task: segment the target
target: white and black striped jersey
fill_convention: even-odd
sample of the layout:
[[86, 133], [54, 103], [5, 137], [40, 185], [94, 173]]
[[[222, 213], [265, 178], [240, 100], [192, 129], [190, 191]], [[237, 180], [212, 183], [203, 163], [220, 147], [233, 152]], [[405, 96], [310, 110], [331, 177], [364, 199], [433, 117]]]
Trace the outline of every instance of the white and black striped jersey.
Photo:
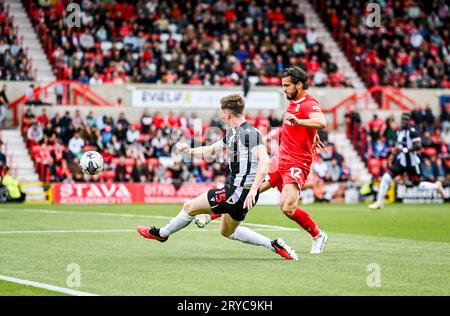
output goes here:
[[230, 173], [227, 182], [230, 185], [241, 188], [251, 186], [256, 176], [257, 166], [258, 162], [255, 154], [254, 153], [257, 148], [264, 145], [260, 131], [247, 122], [245, 122], [238, 127], [228, 129], [222, 140], [223, 146], [229, 151], [228, 160]]
[[[419, 169], [420, 163], [420, 158], [418, 154], [414, 149], [413, 143], [422, 141], [414, 127], [410, 127], [406, 129], [401, 129], [397, 131], [397, 146], [400, 150], [395, 159], [399, 161], [400, 165], [404, 167], [411, 166]], [[406, 153], [402, 151], [403, 148], [407, 148], [408, 152]]]

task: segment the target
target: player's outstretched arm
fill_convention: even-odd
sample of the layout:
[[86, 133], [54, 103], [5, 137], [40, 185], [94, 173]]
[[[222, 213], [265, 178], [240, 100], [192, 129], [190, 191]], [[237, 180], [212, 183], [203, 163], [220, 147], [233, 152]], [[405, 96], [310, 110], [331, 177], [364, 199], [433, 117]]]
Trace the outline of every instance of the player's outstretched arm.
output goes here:
[[244, 203], [244, 208], [247, 208], [249, 210], [254, 206], [256, 201], [256, 197], [258, 193], [258, 189], [263, 182], [269, 170], [270, 163], [270, 159], [265, 146], [258, 146], [255, 150], [254, 154], [258, 160], [258, 164], [255, 179], [248, 194]]
[[177, 143], [176, 148], [177, 152], [183, 154], [190, 154], [197, 158], [207, 158], [213, 156], [218, 152], [223, 149], [223, 143], [222, 141], [218, 141], [208, 146], [203, 146], [195, 148], [190, 148], [187, 144], [183, 143]]
[[292, 124], [296, 125], [303, 126], [315, 129], [319, 129], [326, 128], [327, 124], [325, 116], [321, 112], [313, 113], [310, 114], [309, 119], [301, 119], [297, 118], [294, 114], [287, 112], [284, 117], [284, 121], [288, 121]]

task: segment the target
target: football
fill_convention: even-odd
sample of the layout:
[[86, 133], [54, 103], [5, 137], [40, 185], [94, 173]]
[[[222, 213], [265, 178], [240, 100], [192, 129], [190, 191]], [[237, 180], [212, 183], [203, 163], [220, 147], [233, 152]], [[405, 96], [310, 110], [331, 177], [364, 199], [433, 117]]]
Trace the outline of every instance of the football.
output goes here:
[[80, 167], [84, 173], [88, 174], [89, 175], [96, 175], [100, 173], [104, 168], [104, 162], [103, 158], [101, 154], [95, 151], [89, 151], [84, 153], [81, 157], [80, 162]]

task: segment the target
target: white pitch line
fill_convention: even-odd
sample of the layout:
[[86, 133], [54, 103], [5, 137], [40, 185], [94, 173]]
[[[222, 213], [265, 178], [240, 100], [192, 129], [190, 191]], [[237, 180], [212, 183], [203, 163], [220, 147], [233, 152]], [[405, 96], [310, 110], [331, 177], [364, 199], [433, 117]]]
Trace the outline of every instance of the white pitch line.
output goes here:
[[23, 231], [0, 231], [0, 234], [40, 234], [59, 233], [107, 233], [128, 232], [135, 232], [136, 230], [127, 229], [107, 230], [91, 230], [82, 229], [78, 230], [45, 230]]
[[50, 291], [62, 293], [77, 296], [100, 296], [97, 294], [79, 291], [61, 287], [48, 284], [44, 283], [42, 283], [11, 277], [0, 275], [0, 280], [30, 286], [45, 289]]
[[[84, 229], [77, 230], [41, 230], [11, 231], [0, 231], [0, 235], [17, 234], [50, 234], [54, 233], [56, 234], [75, 233], [113, 233], [136, 232], [136, 229], [107, 229], [103, 230], [99, 229], [90, 230]], [[182, 231], [195, 232], [216, 232], [216, 229], [203, 229], [197, 228], [199, 229], [185, 229]], [[270, 228], [258, 228], [254, 231], [279, 231], [278, 229]]]
[[[151, 215], [137, 214], [115, 213], [91, 212], [62, 211], [51, 210], [45, 209], [25, 209], [22, 211], [28, 212], [32, 212], [52, 214], [70, 214], [79, 215], [83, 214], [87, 215], [104, 216], [116, 217], [139, 218], [145, 218], [164, 219], [169, 220], [174, 217]], [[279, 226], [259, 224], [249, 223], [244, 222], [242, 226], [248, 226], [257, 227], [274, 230], [285, 231], [297, 231], [298, 229]], [[211, 221], [211, 223], [220, 223], [220, 221]]]

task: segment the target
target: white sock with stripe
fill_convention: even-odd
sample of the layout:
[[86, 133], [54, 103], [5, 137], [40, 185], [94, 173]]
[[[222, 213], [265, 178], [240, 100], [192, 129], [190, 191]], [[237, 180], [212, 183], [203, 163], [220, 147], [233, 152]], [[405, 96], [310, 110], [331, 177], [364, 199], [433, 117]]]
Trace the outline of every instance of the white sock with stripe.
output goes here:
[[250, 244], [255, 245], [266, 247], [268, 249], [272, 251], [274, 250], [272, 246], [271, 241], [268, 237], [262, 235], [248, 228], [239, 226], [240, 227], [237, 227], [234, 233], [229, 236], [228, 237], [228, 238]]
[[377, 197], [377, 200], [381, 205], [385, 205], [384, 204], [385, 195], [390, 186], [391, 181], [393, 180], [389, 173], [385, 173], [382, 177]]
[[160, 236], [165, 238], [166, 237], [182, 229], [190, 224], [194, 218], [193, 216], [189, 216], [184, 210], [181, 210], [179, 214], [175, 217], [171, 219], [169, 223], [165, 226], [161, 228], [160, 228], [159, 232]]

